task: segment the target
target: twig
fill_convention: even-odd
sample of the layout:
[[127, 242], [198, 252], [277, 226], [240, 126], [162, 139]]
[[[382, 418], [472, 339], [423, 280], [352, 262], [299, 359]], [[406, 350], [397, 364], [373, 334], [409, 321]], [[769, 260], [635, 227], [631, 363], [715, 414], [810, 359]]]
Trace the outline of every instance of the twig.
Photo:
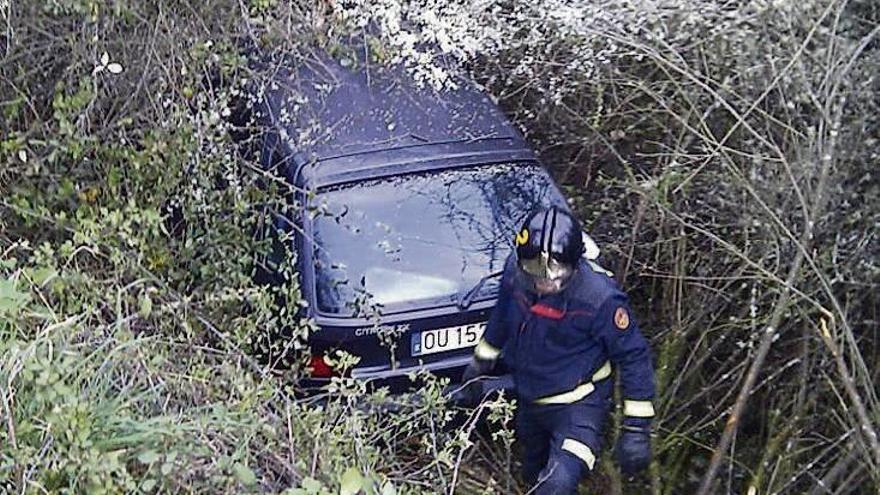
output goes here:
[[803, 262], [803, 255], [799, 252], [789, 272], [784, 289], [777, 302], [769, 323], [765, 329], [755, 358], [750, 367], [744, 383], [741, 388], [732, 411], [727, 421], [721, 438], [713, 453], [710, 465], [696, 494], [701, 495], [707, 495], [711, 493], [715, 477], [727, 450], [731, 443], [736, 432], [739, 420], [744, 412], [749, 397], [773, 342], [777, 334], [779, 325], [791, 301], [791, 292], [788, 287], [793, 284]]
[[[483, 410], [488, 405], [488, 401], [484, 400], [472, 414], [467, 427], [465, 438], [469, 439], [477, 424]], [[464, 447], [459, 451], [453, 471], [451, 482], [449, 486], [449, 495], [454, 495], [455, 489], [457, 482], [460, 467], [463, 455], [468, 449]]]
[[828, 183], [828, 176], [831, 168], [833, 143], [828, 152], [829, 159], [823, 159], [815, 194], [815, 200], [810, 217], [805, 219], [805, 224], [800, 243], [805, 248], [797, 250], [793, 262], [783, 285], [783, 290], [774, 306], [774, 310], [761, 338], [757, 353], [739, 393], [731, 414], [727, 421], [721, 438], [714, 452], [709, 466], [696, 495], [707, 495], [711, 493], [715, 478], [738, 427], [738, 423], [745, 410], [749, 396], [775, 339], [780, 325], [792, 300], [792, 291], [806, 256], [806, 252], [813, 239], [813, 228], [816, 219], [820, 217], [827, 199], [825, 193]]
[[[14, 451], [18, 450], [15, 425], [10, 402], [11, 402], [11, 394], [7, 400], [6, 386], [0, 386], [0, 399], [2, 402], [6, 417], [7, 429], [9, 443]], [[24, 486], [23, 473], [24, 466], [16, 462], [13, 465], [13, 469], [16, 475], [15, 478], [21, 481], [22, 488]]]
[[808, 495], [814, 495], [833, 494], [830, 487], [836, 480], [844, 474], [849, 467], [857, 458], [857, 451], [851, 448], [845, 448], [848, 454], [838, 459], [822, 479], [818, 480]]
[[7, 398], [5, 387], [0, 387], [0, 400], [2, 400], [2, 404], [5, 411], [7, 427], [7, 431], [9, 436], [9, 441], [13, 449], [17, 450], [18, 446], [17, 445], [15, 426], [10, 402]]
[[858, 392], [852, 375], [849, 371], [838, 346], [834, 341], [828, 328], [826, 320], [823, 318], [820, 322], [820, 334], [823, 340], [831, 352], [837, 366], [839, 374], [843, 382], [846, 391], [855, 408], [856, 414], [859, 421], [861, 434], [864, 436], [874, 455], [875, 471], [880, 465], [880, 441], [866, 408]]

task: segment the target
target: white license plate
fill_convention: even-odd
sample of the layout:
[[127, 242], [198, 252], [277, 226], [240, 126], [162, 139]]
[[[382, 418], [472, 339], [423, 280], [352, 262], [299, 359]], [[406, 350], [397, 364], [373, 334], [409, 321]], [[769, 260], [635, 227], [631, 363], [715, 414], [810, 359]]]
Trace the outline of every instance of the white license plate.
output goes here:
[[462, 326], [428, 330], [423, 331], [412, 335], [411, 346], [411, 356], [417, 356], [431, 354], [474, 346], [478, 343], [486, 328], [486, 323], [482, 322]]

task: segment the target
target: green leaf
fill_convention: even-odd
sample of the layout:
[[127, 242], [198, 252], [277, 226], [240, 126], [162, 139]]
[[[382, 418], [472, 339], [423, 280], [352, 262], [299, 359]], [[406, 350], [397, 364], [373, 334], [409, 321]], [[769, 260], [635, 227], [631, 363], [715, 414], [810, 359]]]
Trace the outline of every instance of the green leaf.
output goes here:
[[359, 470], [353, 467], [351, 467], [346, 470], [341, 479], [340, 484], [340, 495], [353, 495], [359, 492], [363, 485], [363, 478]]
[[148, 318], [152, 310], [153, 305], [150, 297], [147, 293], [143, 293], [140, 298], [139, 305], [139, 313], [142, 318]]
[[159, 455], [156, 451], [152, 450], [141, 451], [137, 456], [137, 460], [144, 464], [151, 464], [155, 462], [159, 459]]
[[310, 477], [308, 477], [302, 480], [301, 486], [307, 493], [314, 494], [320, 493], [323, 488], [323, 484], [319, 481]]
[[235, 463], [232, 467], [233, 474], [238, 480], [238, 481], [247, 486], [251, 486], [257, 483], [257, 478], [254, 472], [250, 468], [243, 464], [239, 463]]
[[57, 272], [53, 268], [47, 267], [37, 268], [29, 271], [32, 279], [35, 284], [39, 286], [44, 286], [46, 282], [52, 279], [57, 276]]
[[15, 314], [29, 302], [31, 296], [27, 293], [18, 291], [15, 286], [15, 281], [8, 279], [0, 279], [0, 315], [7, 314]]

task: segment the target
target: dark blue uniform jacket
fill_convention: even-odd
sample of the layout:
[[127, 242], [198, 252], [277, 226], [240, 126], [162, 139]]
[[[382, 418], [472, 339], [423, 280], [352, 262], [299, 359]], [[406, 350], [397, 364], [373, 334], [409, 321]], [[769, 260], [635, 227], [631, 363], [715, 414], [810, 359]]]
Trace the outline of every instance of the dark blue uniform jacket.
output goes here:
[[[595, 373], [610, 360], [613, 369], [620, 374], [624, 399], [632, 401], [651, 401], [655, 392], [650, 350], [633, 317], [626, 297], [609, 273], [596, 264], [582, 259], [573, 278], [561, 293], [540, 297], [528, 290], [528, 285], [515, 263], [515, 255], [507, 260], [497, 304], [490, 318], [484, 337], [485, 343], [498, 350], [505, 364], [512, 370], [519, 400], [530, 401], [567, 392], [590, 381]], [[594, 395], [586, 400], [608, 400]], [[607, 396], [611, 387], [601, 387]]]

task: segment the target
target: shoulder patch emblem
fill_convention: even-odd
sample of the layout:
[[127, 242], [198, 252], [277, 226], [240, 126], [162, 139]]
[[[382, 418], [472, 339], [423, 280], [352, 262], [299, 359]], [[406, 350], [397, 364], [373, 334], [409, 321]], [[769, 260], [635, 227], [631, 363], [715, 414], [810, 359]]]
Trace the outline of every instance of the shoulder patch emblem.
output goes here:
[[529, 237], [529, 233], [528, 229], [523, 228], [520, 232], [516, 234], [515, 242], [517, 246], [524, 245], [528, 242]]
[[618, 307], [615, 312], [614, 317], [614, 323], [616, 327], [620, 330], [626, 330], [630, 323], [630, 319], [627, 310], [623, 307]]

